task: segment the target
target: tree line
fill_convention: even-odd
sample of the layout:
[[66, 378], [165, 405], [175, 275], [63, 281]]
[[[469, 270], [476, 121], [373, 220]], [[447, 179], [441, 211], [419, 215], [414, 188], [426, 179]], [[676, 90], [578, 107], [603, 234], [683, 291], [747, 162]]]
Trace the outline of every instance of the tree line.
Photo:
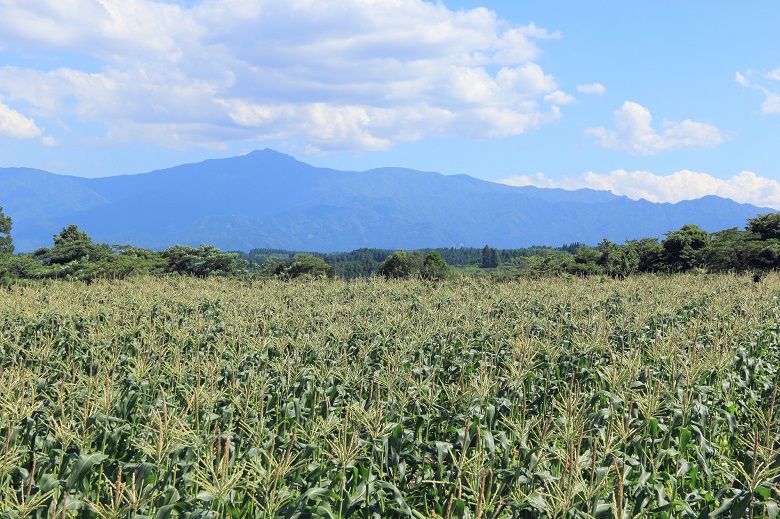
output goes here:
[[[336, 275], [348, 279], [380, 275], [380, 266], [389, 258], [398, 252], [391, 249], [369, 248], [360, 248], [350, 252], [328, 253], [304, 253], [279, 249], [257, 248], [246, 252], [238, 252], [239, 256], [246, 260], [251, 271], [272, 273], [278, 264], [290, 261], [297, 255], [304, 254], [321, 259], [329, 265], [333, 266]], [[447, 265], [459, 269], [490, 269], [494, 268], [513, 269], [522, 267], [524, 260], [531, 257], [544, 255], [555, 252], [573, 253], [584, 244], [576, 243], [559, 247], [539, 246], [516, 249], [500, 249], [492, 248], [487, 245], [483, 248], [452, 247], [448, 248], [421, 249], [417, 251], [401, 251], [409, 254], [418, 253], [413, 262], [418, 266], [410, 270], [417, 272], [424, 266], [425, 258], [432, 252], [436, 252]]]
[[667, 233], [664, 239], [648, 238], [627, 241], [623, 244], [617, 244], [605, 239], [595, 247], [581, 246], [573, 253], [561, 253], [555, 252], [525, 259], [521, 270], [528, 275], [557, 275], [561, 274], [582, 275], [600, 274], [621, 277], [642, 273], [658, 272], [667, 273], [685, 272], [698, 269], [714, 272], [754, 272], [759, 275], [763, 272], [780, 268], [780, 213], [771, 213], [748, 219], [745, 230], [733, 228], [713, 233], [709, 233], [694, 225], [684, 225], [681, 229]]
[[417, 277], [440, 280], [451, 275], [454, 269], [468, 272], [500, 270], [504, 274], [534, 276], [563, 275], [605, 275], [620, 277], [649, 272], [683, 272], [698, 269], [714, 272], [760, 272], [780, 268], [780, 213], [763, 214], [748, 220], [744, 230], [733, 228], [712, 233], [690, 224], [665, 234], [663, 239], [645, 238], [618, 244], [605, 238], [596, 247], [577, 243], [556, 247], [533, 247], [517, 249], [475, 248], [442, 248], [411, 251], [363, 248], [343, 253], [300, 253], [275, 249], [254, 249], [249, 252], [223, 252], [213, 246], [203, 245], [197, 248], [178, 245], [159, 251], [124, 245], [97, 243], [75, 225], [70, 225], [54, 236], [52, 245], [27, 254], [14, 254], [11, 217], [5, 215], [0, 206], [0, 284], [7, 285], [21, 280], [121, 278], [138, 274], [177, 274], [203, 277], [217, 275], [225, 276], [248, 275], [289, 279], [304, 276], [358, 278], [378, 275], [390, 278]]
[[70, 225], [53, 237], [53, 246], [39, 249], [29, 254], [15, 255], [10, 233], [11, 229], [11, 219], [4, 215], [0, 206], [0, 285], [8, 285], [21, 280], [66, 279], [88, 281], [98, 278], [122, 278], [138, 274], [178, 274], [204, 277], [214, 275], [237, 275], [246, 273], [246, 261], [233, 254], [223, 253], [214, 247], [204, 245], [197, 248], [178, 245], [161, 251], [156, 251], [125, 245], [110, 246], [104, 243], [95, 243], [85, 231], [80, 231], [76, 225]]

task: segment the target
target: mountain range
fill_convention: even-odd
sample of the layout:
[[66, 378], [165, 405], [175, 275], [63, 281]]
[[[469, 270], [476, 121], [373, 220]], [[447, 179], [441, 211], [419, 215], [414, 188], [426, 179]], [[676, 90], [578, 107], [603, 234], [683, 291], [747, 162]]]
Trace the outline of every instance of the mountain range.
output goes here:
[[745, 225], [747, 218], [774, 211], [713, 196], [672, 204], [633, 200], [604, 191], [547, 189], [509, 186], [462, 175], [446, 175], [400, 168], [382, 168], [359, 172], [314, 167], [269, 149], [237, 157], [211, 160], [140, 174], [95, 178], [65, 176], [28, 168], [0, 168], [0, 206], [13, 220], [12, 235], [17, 251], [24, 252], [52, 244], [52, 236], [71, 223], [88, 232], [95, 241], [159, 249], [176, 244], [196, 246], [206, 243], [228, 251], [273, 248], [319, 252], [347, 251], [363, 247], [389, 248], [476, 247], [518, 248], [534, 245], [560, 245], [576, 242], [596, 244], [604, 238], [621, 243], [629, 238], [658, 237], [691, 222], [711, 232]]

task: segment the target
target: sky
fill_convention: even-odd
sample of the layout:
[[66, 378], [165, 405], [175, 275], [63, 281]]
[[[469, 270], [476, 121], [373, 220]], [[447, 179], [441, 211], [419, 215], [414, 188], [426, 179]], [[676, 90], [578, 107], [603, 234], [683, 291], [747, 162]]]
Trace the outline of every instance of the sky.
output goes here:
[[780, 208], [780, 2], [767, 0], [739, 3], [723, 0], [654, 1], [650, 2], [551, 0], [111, 0], [0, 0], [0, 167], [32, 167], [63, 174], [91, 177], [136, 173], [271, 148], [316, 166], [356, 171], [391, 165], [468, 176], [515, 185], [600, 189], [635, 198], [669, 203], [713, 194], [764, 207]]

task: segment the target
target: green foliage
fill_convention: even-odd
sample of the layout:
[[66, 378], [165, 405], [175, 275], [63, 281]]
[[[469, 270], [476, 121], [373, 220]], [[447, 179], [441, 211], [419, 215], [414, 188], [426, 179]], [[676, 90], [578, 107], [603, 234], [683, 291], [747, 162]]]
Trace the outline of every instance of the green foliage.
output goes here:
[[747, 230], [729, 229], [711, 234], [691, 224], [669, 233], [661, 243], [656, 237], [627, 241], [621, 245], [605, 239], [595, 248], [575, 243], [556, 248], [540, 247], [497, 250], [486, 245], [483, 249], [463, 248], [426, 249], [410, 252], [363, 248], [350, 252], [331, 254], [316, 253], [306, 254], [274, 249], [255, 249], [247, 253], [224, 253], [211, 246], [192, 247], [176, 246], [159, 253], [130, 246], [111, 246], [94, 243], [86, 233], [73, 224], [55, 236], [53, 247], [39, 249], [31, 255], [17, 257], [6, 253], [13, 250], [10, 240], [10, 219], [0, 216], [0, 243], [6, 238], [5, 254], [0, 246], [0, 282], [7, 286], [20, 279], [30, 280], [50, 278], [89, 280], [151, 274], [176, 273], [201, 277], [213, 275], [244, 275], [248, 263], [252, 271], [266, 277], [335, 276], [351, 279], [379, 275], [390, 278], [420, 277], [438, 280], [447, 277], [454, 271], [464, 275], [478, 275], [477, 268], [495, 269], [501, 264], [501, 270], [487, 273], [496, 279], [509, 279], [516, 275], [533, 277], [572, 275], [578, 276], [605, 275], [621, 278], [640, 273], [665, 272], [685, 272], [696, 268], [716, 272], [761, 272], [780, 268], [780, 217], [776, 213], [748, 220]]
[[379, 265], [378, 274], [387, 278], [402, 279], [406, 279], [420, 276], [422, 269], [424, 260], [420, 251], [407, 252], [400, 249], [389, 256]]
[[247, 274], [246, 261], [235, 254], [223, 253], [212, 246], [202, 246], [198, 248], [175, 246], [159, 253], [150, 250], [124, 245], [110, 246], [106, 244], [95, 244], [85, 231], [80, 231], [76, 225], [71, 225], [54, 237], [53, 247], [39, 249], [32, 254], [17, 256], [6, 254], [0, 255], [0, 284], [7, 286], [19, 280], [55, 279], [59, 278], [66, 279], [90, 281], [101, 278], [122, 279], [132, 276], [172, 273], [202, 277], [216, 276], [233, 276]]
[[[378, 274], [379, 265], [395, 251], [383, 249], [361, 248], [350, 252], [330, 253], [311, 253], [312, 256], [320, 258], [335, 268], [338, 276], [348, 279], [371, 277]], [[276, 249], [254, 249], [247, 253], [242, 253], [241, 257], [247, 260], [252, 270], [256, 272], [264, 272], [268, 275], [272, 275], [275, 265], [292, 259], [296, 252]], [[500, 258], [502, 265], [509, 266], [519, 266], [525, 258], [544, 255], [552, 251], [575, 253], [583, 244], [574, 243], [557, 248], [536, 246], [527, 248], [495, 250], [496, 262]], [[449, 266], [461, 269], [471, 267], [480, 267], [483, 249], [459, 247], [453, 248], [421, 249], [423, 256], [434, 249]]]
[[437, 251], [431, 251], [426, 255], [421, 273], [423, 278], [433, 280], [441, 280], [446, 278], [449, 273], [449, 267], [446, 262]]
[[18, 256], [10, 255], [0, 256], [0, 284], [8, 286], [19, 280], [36, 280], [54, 277], [62, 269], [58, 267], [49, 267], [36, 260], [32, 255], [22, 255]]
[[666, 238], [662, 243], [665, 253], [665, 264], [671, 271], [678, 272], [684, 272], [694, 268], [704, 266], [703, 255], [703, 251], [710, 241], [710, 234], [696, 226], [691, 224], [686, 224], [680, 230], [667, 233]]
[[704, 252], [705, 261], [708, 268], [716, 272], [724, 272], [731, 271], [744, 272], [753, 270], [766, 271], [780, 267], [780, 240], [773, 238], [764, 238], [750, 231], [741, 231], [734, 228], [714, 233], [712, 240]]
[[287, 261], [277, 264], [273, 270], [273, 275], [285, 279], [292, 279], [300, 277], [309, 277], [313, 278], [328, 277], [333, 277], [335, 273], [335, 269], [320, 258], [315, 257], [310, 254], [296, 254], [294, 257]]
[[54, 236], [54, 245], [50, 248], [43, 248], [34, 252], [32, 255], [47, 265], [66, 265], [75, 262], [97, 262], [113, 254], [111, 247], [106, 244], [95, 244], [85, 231], [80, 231], [76, 225], [70, 225], [62, 230], [59, 234]]
[[3, 207], [0, 205], [0, 255], [8, 254], [12, 254], [14, 250], [12, 239], [10, 234], [12, 226], [11, 218], [3, 213]]
[[574, 253], [573, 258], [574, 262], [569, 268], [569, 273], [576, 275], [583, 276], [591, 275], [601, 273], [601, 267], [598, 265], [602, 254], [599, 250], [588, 246], [582, 246]]
[[761, 240], [780, 239], [780, 213], [772, 213], [768, 214], [760, 215], [747, 221], [746, 230], [759, 236]]
[[601, 250], [588, 246], [582, 246], [575, 252], [574, 257], [575, 263], [584, 265], [587, 264], [596, 264], [600, 261], [602, 254]]
[[780, 496], [780, 423], [777, 418], [780, 349], [778, 333], [780, 274], [768, 273], [758, 285], [749, 276], [715, 275], [636, 276], [625, 279], [520, 279], [499, 283], [465, 277], [440, 283], [407, 280], [394, 283], [321, 279], [305, 283], [227, 278], [139, 277], [86, 284], [49, 281], [4, 290], [0, 305], [0, 515], [5, 518], [208, 517], [255, 518], [332, 517], [366, 519], [379, 517], [522, 518], [606, 517], [711, 518], [775, 517]]
[[637, 242], [628, 242], [623, 246], [618, 245], [605, 239], [599, 246], [599, 250], [602, 254], [597, 263], [603, 267], [603, 272], [614, 277], [623, 277], [634, 274], [640, 271], [640, 264], [642, 260], [642, 251]]
[[498, 250], [491, 248], [486, 244], [482, 251], [482, 255], [480, 267], [483, 268], [494, 268], [498, 267], [499, 263], [499, 259]]
[[633, 248], [638, 258], [638, 270], [645, 273], [654, 272], [659, 272], [664, 270], [664, 248], [657, 238], [644, 238], [640, 240], [631, 240], [626, 243]]
[[160, 274], [164, 272], [166, 265], [165, 258], [152, 250], [123, 245], [114, 247], [118, 252], [102, 258], [98, 261], [90, 264], [84, 275], [85, 279], [105, 278], [110, 279], [122, 279], [132, 276], [139, 275]]
[[521, 272], [526, 275], [532, 277], [540, 277], [559, 276], [566, 274], [594, 273], [601, 270], [596, 265], [586, 264], [577, 264], [574, 259], [574, 256], [568, 253], [559, 251], [554, 251], [541, 256], [532, 256], [524, 259], [521, 268]]
[[202, 245], [197, 248], [179, 245], [163, 250], [160, 255], [166, 262], [164, 272], [201, 277], [206, 277], [214, 275], [220, 276], [239, 275], [246, 272], [246, 261], [242, 259], [236, 254], [224, 253], [212, 246]]

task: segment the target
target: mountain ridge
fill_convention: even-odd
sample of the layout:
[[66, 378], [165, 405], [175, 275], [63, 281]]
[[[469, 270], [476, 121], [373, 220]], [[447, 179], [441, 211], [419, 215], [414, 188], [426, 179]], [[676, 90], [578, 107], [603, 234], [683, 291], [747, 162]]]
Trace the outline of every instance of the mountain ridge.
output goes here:
[[236, 157], [209, 160], [143, 173], [94, 178], [60, 175], [30, 168], [0, 168], [0, 205], [13, 220], [12, 236], [19, 252], [50, 245], [52, 236], [69, 224], [76, 224], [97, 241], [161, 249], [176, 244], [196, 246], [207, 243], [228, 251], [269, 248], [323, 252], [345, 251], [362, 247], [405, 248], [484, 246], [511, 248], [579, 242], [594, 244], [605, 238], [618, 242], [650, 236], [655, 238], [691, 222], [711, 232], [745, 224], [747, 218], [774, 211], [713, 196], [674, 204], [632, 200], [609, 192], [586, 189], [574, 191], [499, 184], [464, 175], [446, 175], [403, 168], [384, 167], [363, 171], [344, 171], [315, 167], [273, 150], [263, 150]]

